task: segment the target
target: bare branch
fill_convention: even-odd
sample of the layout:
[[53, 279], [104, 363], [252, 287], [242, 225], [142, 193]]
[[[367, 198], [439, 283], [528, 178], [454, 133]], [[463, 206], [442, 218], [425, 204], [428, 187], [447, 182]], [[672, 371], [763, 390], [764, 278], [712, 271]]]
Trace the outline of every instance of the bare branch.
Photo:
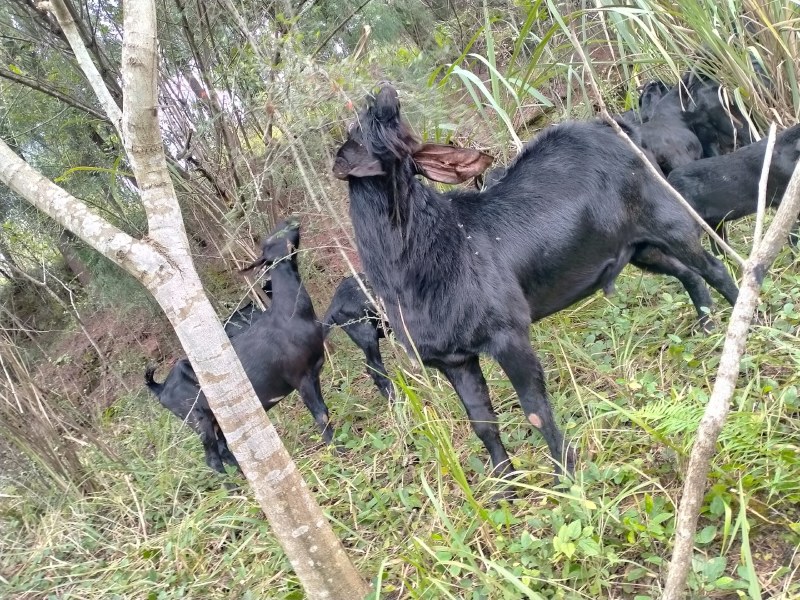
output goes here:
[[1, 77], [45, 94], [59, 100], [72, 107], [82, 111], [95, 118], [106, 122], [110, 122], [107, 116], [87, 105], [51, 87], [41, 83], [33, 79], [18, 75], [5, 69], [0, 69], [0, 77]]
[[349, 15], [345, 16], [342, 20], [326, 37], [318, 46], [310, 56], [309, 60], [313, 60], [325, 47], [336, 34], [355, 16], [372, 0], [364, 0], [364, 2], [354, 9]]
[[760, 243], [762, 235], [764, 215], [766, 208], [766, 199], [769, 171], [771, 163], [773, 151], [776, 139], [776, 128], [775, 123], [771, 123], [769, 131], [766, 150], [758, 188], [757, 217], [753, 237], [753, 249], [757, 248]]
[[87, 205], [48, 180], [22, 160], [4, 141], [0, 138], [0, 180], [16, 193], [25, 198], [40, 210], [64, 227], [72, 231], [103, 254], [117, 261], [129, 272], [139, 279], [150, 276], [142, 271], [151, 271], [153, 276], [162, 262], [155, 255], [151, 248], [115, 227], [91, 211]]
[[81, 35], [71, 13], [65, 4], [63, 0], [50, 0], [50, 3], [42, 3], [51, 9], [71, 46], [73, 52], [80, 67], [94, 91], [100, 103], [103, 107], [111, 122], [122, 136], [121, 125], [122, 115], [119, 107], [111, 95], [102, 77], [87, 50]]

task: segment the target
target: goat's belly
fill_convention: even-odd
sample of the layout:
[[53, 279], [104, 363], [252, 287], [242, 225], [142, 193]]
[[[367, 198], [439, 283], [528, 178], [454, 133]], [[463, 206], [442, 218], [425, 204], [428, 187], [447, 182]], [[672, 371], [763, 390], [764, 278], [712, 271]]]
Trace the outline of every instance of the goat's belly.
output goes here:
[[533, 280], [526, 290], [530, 308], [532, 321], [536, 321], [562, 310], [602, 289], [609, 295], [613, 290], [614, 282], [624, 267], [630, 260], [633, 253], [633, 247], [626, 247], [613, 256], [598, 264], [588, 265], [584, 268], [568, 271], [550, 278], [547, 282]]

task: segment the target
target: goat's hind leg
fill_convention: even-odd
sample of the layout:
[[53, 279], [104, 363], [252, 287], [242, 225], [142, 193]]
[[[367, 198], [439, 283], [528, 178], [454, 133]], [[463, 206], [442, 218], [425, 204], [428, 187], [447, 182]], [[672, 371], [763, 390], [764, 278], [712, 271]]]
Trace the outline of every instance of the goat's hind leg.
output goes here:
[[567, 471], [571, 473], [574, 469], [575, 458], [574, 451], [565, 444], [563, 435], [556, 424], [546, 389], [543, 370], [540, 361], [530, 345], [527, 335], [514, 335], [508, 343], [495, 351], [495, 357], [513, 385], [527, 419], [544, 437], [556, 466], [557, 475], [561, 473], [561, 465], [565, 466]]
[[739, 291], [735, 282], [722, 262], [711, 254], [703, 249], [698, 239], [692, 246], [678, 244], [670, 247], [670, 253], [682, 263], [698, 273], [708, 284], [719, 292], [731, 306], [735, 305]]
[[215, 430], [218, 426], [214, 420], [205, 415], [198, 418], [196, 427], [193, 427], [199, 436], [205, 453], [205, 460], [207, 465], [213, 470], [222, 474], [226, 473], [222, 458], [220, 455], [217, 437]]
[[228, 464], [233, 466], [241, 472], [241, 469], [236, 458], [229, 448], [224, 434], [217, 423], [216, 429], [217, 441], [219, 454], [223, 461]]
[[698, 322], [705, 332], [712, 328], [709, 316], [703, 308], [710, 309], [712, 304], [711, 296], [703, 280], [699, 275], [675, 258], [666, 254], [654, 246], [646, 246], [637, 250], [631, 259], [631, 264], [645, 271], [673, 276], [681, 282], [689, 295], [698, 315]]

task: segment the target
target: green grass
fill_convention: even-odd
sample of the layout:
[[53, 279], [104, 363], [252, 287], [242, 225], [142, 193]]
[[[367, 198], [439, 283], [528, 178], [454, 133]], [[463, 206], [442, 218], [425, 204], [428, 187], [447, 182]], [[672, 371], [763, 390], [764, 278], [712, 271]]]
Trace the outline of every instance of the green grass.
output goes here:
[[[362, 573], [376, 584], [381, 598], [657, 598], [659, 577], [669, 554], [676, 502], [691, 440], [714, 378], [724, 328], [708, 336], [693, 333], [694, 313], [678, 283], [628, 269], [622, 274], [614, 297], [595, 296], [532, 327], [532, 342], [543, 360], [555, 410], [569, 437], [580, 446], [581, 461], [573, 484], [553, 487], [545, 447], [523, 418], [509, 383], [494, 363], [483, 363], [501, 422], [503, 440], [520, 470], [517, 502], [498, 504], [490, 500], [497, 483], [487, 476], [487, 454], [471, 430], [453, 390], [434, 373], [419, 374], [387, 343], [387, 361], [404, 391], [395, 408], [388, 408], [363, 371], [360, 357], [342, 332], [334, 333], [335, 351], [323, 375], [323, 391], [348, 452], [340, 457], [322, 446], [311, 419], [294, 395], [270, 413], [306, 478]], [[81, 500], [27, 495], [22, 487], [3, 489], [0, 596], [18, 598], [182, 598], [302, 598], [300, 588], [258, 509], [244, 492], [227, 492], [204, 465], [198, 441], [144, 393], [122, 399], [106, 414], [101, 429], [122, 463], [87, 454], [103, 489]], [[751, 334], [731, 417], [721, 438], [701, 519], [691, 580], [692, 597], [753, 597], [757, 588], [777, 599], [800, 594], [792, 557], [800, 541], [800, 487], [798, 371], [800, 313], [795, 307], [800, 281], [792, 251], [786, 249], [765, 286], [762, 323]]]
[[[554, 599], [655, 598], [671, 547], [675, 510], [694, 433], [713, 384], [729, 308], [717, 307], [717, 331], [707, 336], [694, 331], [695, 314], [679, 283], [627, 268], [613, 297], [596, 295], [531, 327], [531, 340], [543, 363], [554, 408], [566, 435], [578, 446], [580, 459], [574, 482], [554, 488], [545, 446], [521, 414], [511, 385], [494, 362], [483, 363], [501, 425], [503, 440], [521, 474], [514, 484], [520, 500], [499, 504], [490, 500], [499, 483], [490, 478], [487, 453], [472, 431], [455, 393], [435, 372], [415, 372], [400, 350], [384, 343], [385, 360], [403, 393], [394, 408], [387, 405], [364, 372], [361, 356], [341, 332], [334, 333], [335, 351], [323, 374], [323, 392], [347, 454], [340, 456], [323, 447], [310, 417], [294, 394], [269, 414], [356, 564], [381, 598]], [[94, 468], [99, 490], [84, 498], [45, 493], [22, 482], [4, 483], [0, 491], [0, 598], [302, 598], [301, 589], [256, 504], [242, 491], [227, 491], [203, 463], [199, 441], [144, 392], [120, 398], [97, 426], [119, 462], [85, 449], [82, 459]], [[764, 285], [758, 325], [752, 328], [730, 417], [720, 440], [701, 516], [689, 585], [691, 598], [800, 598], [800, 435], [800, 280], [796, 253], [785, 248]], [[426, 90], [415, 88], [408, 69], [426, 70], [419, 53], [408, 52], [406, 65], [397, 49], [369, 49], [379, 71], [341, 60], [323, 77], [296, 76], [287, 127], [310, 141], [300, 148], [307, 172], [331, 161], [327, 151], [343, 134], [342, 105], [346, 93], [357, 101], [379, 72], [400, 82], [406, 114], [430, 137], [490, 141], [497, 156], [508, 153], [537, 108], [551, 110], [542, 95], [550, 82], [571, 77], [568, 94], [544, 120], [587, 115], [581, 66], [544, 1], [524, 1], [521, 22], [481, 10], [482, 27], [457, 59], [433, 71]], [[682, 13], [669, 2], [637, 2], [607, 7], [600, 15], [564, 15], [583, 43], [606, 44], [603, 27], [614, 28], [615, 64], [600, 83], [618, 109], [630, 106], [635, 83], [659, 74], [672, 79], [705, 44], [723, 81], [746, 104], [790, 118], [800, 105], [794, 71], [781, 41], [790, 37], [791, 20], [775, 2], [760, 14], [755, 39], [731, 31], [729, 16], [741, 10], [736, 1], [719, 6], [717, 28], [703, 26], [712, 3], [682, 2]], [[770, 95], [746, 72], [748, 43], [780, 86]], [[287, 163], [291, 187], [328, 202], [325, 178], [301, 180], [294, 163]], [[731, 230], [737, 251], [746, 255], [753, 221], [745, 220]], [[306, 280], [319, 276], [306, 265]], [[480, 63], [484, 76], [471, 75]]]

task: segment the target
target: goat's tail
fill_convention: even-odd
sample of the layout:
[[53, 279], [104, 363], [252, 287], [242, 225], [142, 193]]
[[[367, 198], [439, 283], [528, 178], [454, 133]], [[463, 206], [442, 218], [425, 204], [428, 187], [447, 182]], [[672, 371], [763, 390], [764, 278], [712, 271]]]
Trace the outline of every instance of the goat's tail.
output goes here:
[[156, 397], [160, 397], [162, 390], [163, 392], [164, 385], [163, 383], [159, 383], [154, 380], [154, 375], [156, 368], [155, 366], [148, 366], [145, 372], [145, 382], [147, 386], [150, 390]]

